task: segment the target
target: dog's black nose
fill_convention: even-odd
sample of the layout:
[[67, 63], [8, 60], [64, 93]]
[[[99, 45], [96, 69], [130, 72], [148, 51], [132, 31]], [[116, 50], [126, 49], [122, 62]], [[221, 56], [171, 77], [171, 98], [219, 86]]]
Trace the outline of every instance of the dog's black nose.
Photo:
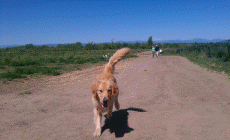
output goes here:
[[103, 101], [104, 104], [107, 104], [108, 100], [109, 99], [104, 98]]

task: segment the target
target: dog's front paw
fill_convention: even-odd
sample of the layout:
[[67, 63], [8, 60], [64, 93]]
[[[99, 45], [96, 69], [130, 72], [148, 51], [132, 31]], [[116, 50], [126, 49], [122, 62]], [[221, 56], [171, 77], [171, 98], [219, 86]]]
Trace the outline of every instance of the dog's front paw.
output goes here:
[[100, 130], [99, 128], [95, 130], [94, 135], [96, 137], [101, 135], [101, 128]]

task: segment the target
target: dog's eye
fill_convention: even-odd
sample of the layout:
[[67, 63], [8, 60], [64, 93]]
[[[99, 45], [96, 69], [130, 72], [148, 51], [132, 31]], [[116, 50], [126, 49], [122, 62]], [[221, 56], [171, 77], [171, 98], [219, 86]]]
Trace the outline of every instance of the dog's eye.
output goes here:
[[98, 90], [101, 92], [102, 92], [102, 90]]

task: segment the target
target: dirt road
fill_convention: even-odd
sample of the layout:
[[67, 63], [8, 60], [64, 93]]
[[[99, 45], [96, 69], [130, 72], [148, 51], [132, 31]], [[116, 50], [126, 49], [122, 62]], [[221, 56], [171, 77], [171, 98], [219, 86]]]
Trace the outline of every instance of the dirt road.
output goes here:
[[[81, 140], [86, 139], [114, 139], [118, 138], [125, 139], [151, 139], [174, 140], [185, 139], [190, 140], [194, 139], [209, 140], [230, 140], [230, 81], [225, 77], [219, 74], [209, 72], [205, 69], [193, 64], [184, 58], [176, 56], [162, 56], [154, 59], [149, 55], [142, 55], [140, 58], [124, 60], [116, 65], [115, 76], [117, 80], [120, 91], [119, 99], [121, 110], [117, 111], [114, 110], [111, 122], [108, 125], [103, 116], [102, 123], [102, 135], [98, 138], [93, 137], [95, 126], [93, 120], [93, 105], [91, 101], [91, 95], [90, 88], [92, 83], [104, 67], [99, 66], [81, 71], [77, 71], [59, 76], [36, 80], [28, 80], [23, 83], [19, 83], [10, 88], [9, 84], [1, 85], [0, 106], [0, 138], [5, 140], [26, 139], [31, 140], [36, 139], [57, 139], [62, 140], [77, 139]], [[16, 95], [26, 90], [32, 91], [32, 95]]]

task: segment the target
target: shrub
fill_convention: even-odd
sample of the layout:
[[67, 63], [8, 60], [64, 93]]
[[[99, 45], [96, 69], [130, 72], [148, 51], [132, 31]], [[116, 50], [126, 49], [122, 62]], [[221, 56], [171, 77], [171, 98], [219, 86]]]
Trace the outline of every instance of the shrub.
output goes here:
[[79, 61], [78, 59], [76, 63], [78, 64], [82, 64], [86, 63], [86, 60], [84, 59], [80, 59]]
[[5, 73], [0, 73], [0, 78], [4, 78], [5, 79], [10, 80], [18, 78], [26, 78], [26, 76], [22, 76], [22, 75], [18, 73], [10, 72], [9, 71]]
[[65, 63], [66, 62], [64, 58], [59, 58], [59, 62], [61, 63]]
[[11, 59], [9, 58], [4, 58], [4, 63], [5, 65], [9, 65], [11, 63]]
[[230, 54], [229, 54], [224, 58], [224, 62], [230, 62]]
[[27, 59], [25, 62], [25, 66], [30, 65], [39, 65], [39, 62], [35, 60]]
[[216, 55], [217, 58], [221, 58], [225, 56], [225, 52], [223, 50], [219, 50]]
[[35, 60], [28, 59], [24, 61], [20, 60], [22, 61], [17, 61], [15, 60], [11, 61], [10, 66], [14, 66], [12, 67], [18, 66], [22, 66], [35, 65], [39, 65], [40, 63], [39, 62]]
[[57, 61], [53, 58], [48, 58], [46, 61], [46, 62], [51, 63], [55, 63]]
[[211, 55], [211, 47], [209, 45], [207, 48], [206, 54], [208, 58], [209, 58], [213, 57]]
[[76, 59], [72, 56], [70, 56], [70, 57], [66, 59], [66, 63], [71, 64], [73, 64], [75, 60]]
[[57, 68], [53, 67], [55, 68], [43, 67], [41, 69], [42, 74], [47, 75], [55, 75], [53, 76], [57, 75], [61, 75], [60, 74], [57, 70], [58, 69], [60, 68]]
[[13, 60], [10, 64], [12, 66], [25, 66], [25, 62], [23, 61], [17, 61]]

